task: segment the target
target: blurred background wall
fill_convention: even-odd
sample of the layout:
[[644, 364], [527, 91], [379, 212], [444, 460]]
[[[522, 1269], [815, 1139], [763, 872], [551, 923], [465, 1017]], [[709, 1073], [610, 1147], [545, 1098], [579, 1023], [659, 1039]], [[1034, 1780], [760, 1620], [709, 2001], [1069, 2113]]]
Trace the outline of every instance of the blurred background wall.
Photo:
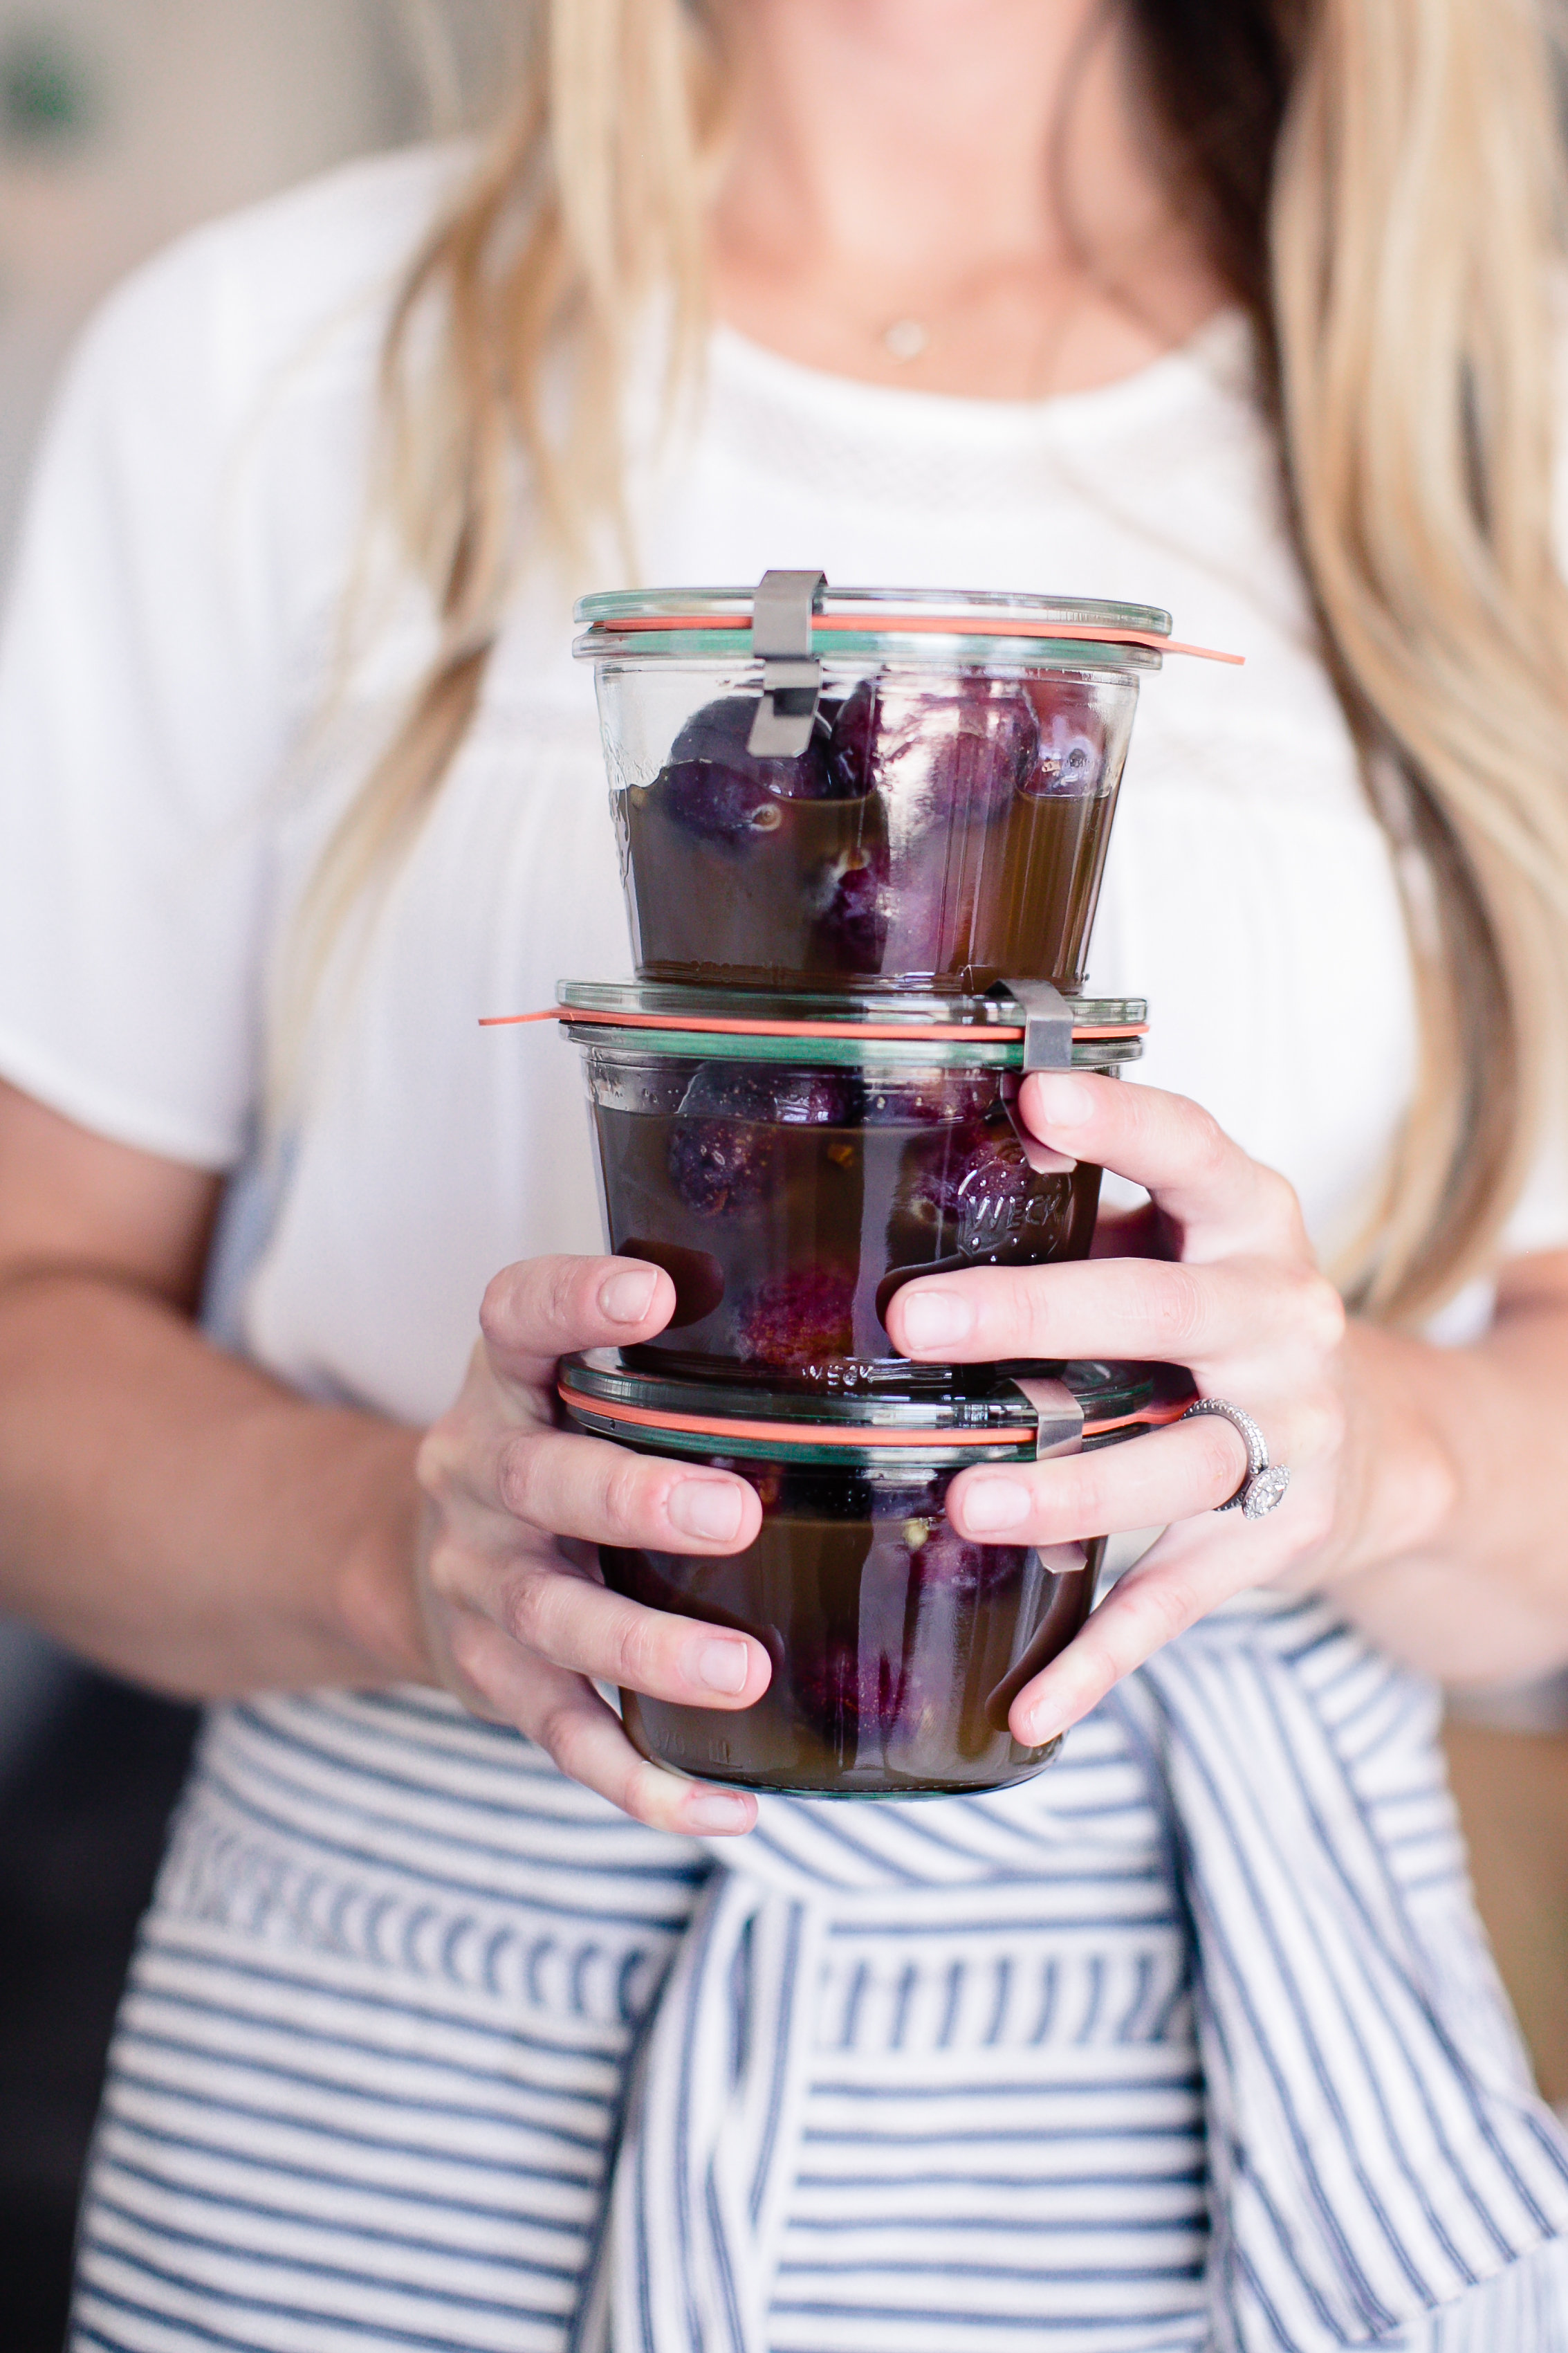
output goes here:
[[188, 225], [251, 201], [355, 153], [462, 126], [492, 91], [515, 33], [508, 0], [0, 0], [0, 549], [9, 541], [18, 489], [41, 408], [64, 348], [92, 303], [131, 266]]

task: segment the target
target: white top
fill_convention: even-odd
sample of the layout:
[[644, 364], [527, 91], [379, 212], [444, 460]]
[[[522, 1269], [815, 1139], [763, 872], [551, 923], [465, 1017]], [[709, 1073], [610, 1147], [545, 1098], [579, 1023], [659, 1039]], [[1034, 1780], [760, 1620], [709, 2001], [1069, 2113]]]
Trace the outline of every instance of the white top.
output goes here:
[[[181, 1161], [234, 1171], [253, 1154], [265, 976], [331, 816], [353, 791], [431, 639], [407, 596], [325, 726], [344, 583], [361, 533], [375, 359], [389, 291], [452, 166], [429, 151], [367, 163], [189, 237], [127, 284], [90, 329], [68, 381], [40, 467], [0, 668], [0, 1072], [89, 1128]], [[718, 331], [700, 424], [663, 461], [638, 460], [632, 502], [649, 581], [754, 580], [767, 565], [820, 565], [837, 582], [1040, 589], [1165, 606], [1184, 636], [1246, 654], [1245, 670], [1175, 659], [1145, 681], [1091, 964], [1096, 989], [1147, 996], [1154, 1021], [1143, 1077], [1202, 1100], [1253, 1153], [1289, 1175], [1325, 1250], [1352, 1229], [1405, 1104], [1415, 1049], [1407, 955], [1386, 843], [1367, 808], [1279, 516], [1269, 442], [1247, 397], [1244, 329], [1226, 315], [1183, 349], [1113, 387], [1030, 405], [953, 399], [826, 378]], [[440, 1411], [462, 1374], [485, 1282], [519, 1254], [598, 1245], [577, 1060], [553, 1032], [479, 1032], [479, 1017], [547, 1005], [561, 976], [616, 976], [630, 963], [587, 666], [572, 662], [566, 593], [542, 579], [523, 596], [494, 664], [482, 713], [397, 893], [304, 1132], [243, 1193], [230, 1253], [233, 1322], [249, 1351], [292, 1379], [416, 1418]], [[1568, 1197], [1555, 1186], [1514, 1226], [1516, 1249], [1568, 1241]]]

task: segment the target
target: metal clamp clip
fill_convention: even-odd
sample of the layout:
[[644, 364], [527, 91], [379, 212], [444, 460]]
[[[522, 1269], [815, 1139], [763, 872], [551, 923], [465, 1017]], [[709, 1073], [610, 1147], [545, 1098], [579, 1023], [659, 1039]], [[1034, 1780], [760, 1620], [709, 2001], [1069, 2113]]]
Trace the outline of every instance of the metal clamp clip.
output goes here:
[[826, 580], [822, 572], [769, 570], [763, 576], [753, 597], [752, 650], [763, 662], [763, 688], [750, 733], [748, 750], [756, 758], [797, 757], [809, 747], [822, 689], [822, 663], [812, 653], [812, 616]]
[[1037, 1417], [1037, 1460], [1047, 1460], [1081, 1453], [1085, 1416], [1081, 1401], [1058, 1379], [1016, 1378], [1014, 1385], [1023, 1395]]
[[1073, 1066], [1075, 1017], [1071, 1006], [1051, 983], [1040, 980], [1009, 979], [998, 983], [993, 995], [1013, 1000], [1022, 1012], [1025, 1030], [1023, 1062], [1024, 1072], [1070, 1070]]
[[[1073, 1066], [1075, 1017], [1071, 1007], [1050, 982], [1016, 980], [999, 983], [992, 994], [1013, 1000], [1023, 1015], [1024, 1031], [1023, 1071], [1070, 1070]], [[1005, 1107], [1014, 1134], [1030, 1168], [1037, 1175], [1071, 1173], [1075, 1161], [1042, 1144], [1024, 1127], [1015, 1103], [1006, 1102]]]

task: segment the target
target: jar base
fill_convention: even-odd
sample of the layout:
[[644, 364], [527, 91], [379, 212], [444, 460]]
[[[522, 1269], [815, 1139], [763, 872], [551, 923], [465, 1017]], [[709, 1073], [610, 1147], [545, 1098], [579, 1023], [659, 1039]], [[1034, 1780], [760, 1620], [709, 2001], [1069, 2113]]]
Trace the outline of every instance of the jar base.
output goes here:
[[773, 1774], [758, 1766], [728, 1767], [710, 1754], [715, 1741], [700, 1762], [689, 1750], [686, 1757], [661, 1752], [659, 1745], [648, 1736], [643, 1719], [645, 1704], [635, 1694], [621, 1693], [623, 1722], [628, 1736], [640, 1757], [684, 1780], [746, 1789], [754, 1794], [847, 1802], [896, 1803], [990, 1795], [1032, 1779], [1058, 1757], [1066, 1735], [1060, 1735], [1041, 1749], [1019, 1754], [1015, 1764], [994, 1773], [982, 1770], [969, 1777], [917, 1774], [897, 1778], [885, 1762], [857, 1775], [852, 1768], [816, 1778], [785, 1767]]

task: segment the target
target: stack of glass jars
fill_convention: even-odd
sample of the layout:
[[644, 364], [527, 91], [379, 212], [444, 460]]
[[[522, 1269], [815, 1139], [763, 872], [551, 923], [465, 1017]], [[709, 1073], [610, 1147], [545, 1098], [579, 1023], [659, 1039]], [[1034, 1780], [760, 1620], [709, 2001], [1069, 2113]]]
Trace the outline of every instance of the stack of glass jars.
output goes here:
[[1033, 1548], [967, 1544], [945, 1518], [946, 1486], [966, 1461], [1023, 1459], [1129, 1435], [1160, 1414], [1147, 1378], [1104, 1365], [922, 1370], [896, 1355], [884, 1321], [893, 1295], [915, 1277], [986, 1264], [1034, 1265], [1089, 1253], [1101, 1172], [1061, 1160], [1028, 1134], [1017, 1103], [1030, 1068], [1118, 1069], [1141, 1052], [1143, 1005], [1082, 997], [1085, 958], [1142, 671], [1158, 667], [1169, 617], [1146, 609], [1038, 598], [827, 590], [818, 575], [771, 574], [757, 590], [663, 591], [586, 598], [577, 654], [594, 662], [638, 980], [562, 987], [563, 1017], [584, 1058], [609, 1246], [669, 1271], [678, 1305], [656, 1344], [566, 1365], [561, 1392], [570, 1419], [628, 1446], [732, 1466], [763, 1500], [763, 1535], [733, 1561], [607, 1553], [609, 1581], [644, 1601], [754, 1634], [773, 1658], [773, 1687], [743, 1717], [623, 1698], [628, 1732], [644, 1754], [706, 1778], [812, 1794], [896, 1796], [994, 1788], [1038, 1769], [1048, 1752], [1020, 1749], [1006, 1729], [1011, 1699], [1083, 1623], [1104, 1546]]

